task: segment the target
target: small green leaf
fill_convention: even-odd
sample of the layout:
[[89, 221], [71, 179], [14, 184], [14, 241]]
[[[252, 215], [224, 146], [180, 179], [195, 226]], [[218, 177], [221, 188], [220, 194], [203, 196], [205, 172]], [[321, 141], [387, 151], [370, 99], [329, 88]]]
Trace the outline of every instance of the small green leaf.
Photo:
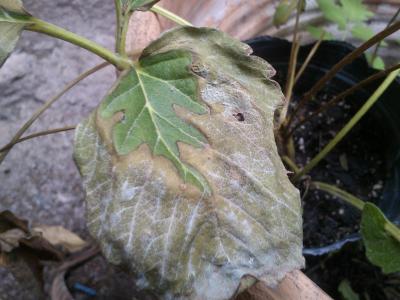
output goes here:
[[343, 279], [339, 285], [338, 290], [341, 294], [344, 300], [358, 300], [360, 299], [358, 294], [354, 292], [351, 286], [349, 281], [347, 279]]
[[375, 57], [373, 61], [372, 60], [372, 55], [373, 54], [369, 53], [364, 54], [366, 55], [367, 60], [371, 67], [372, 67], [378, 70], [384, 70], [385, 68], [385, 64], [382, 58], [378, 56]]
[[347, 20], [345, 12], [344, 12], [342, 7], [336, 4], [335, 1], [329, 0], [317, 0], [318, 5], [322, 13], [324, 14], [325, 18], [337, 24], [339, 28], [339, 29], [343, 30], [345, 29], [347, 24]]
[[362, 0], [340, 0], [341, 3], [343, 8], [343, 11], [347, 17], [349, 21], [358, 22], [366, 21], [374, 15], [362, 2]]
[[19, 38], [20, 34], [23, 28], [30, 22], [25, 18], [30, 15], [25, 11], [22, 5], [22, 2], [18, 0], [14, 1], [8, 0], [0, 0], [0, 68], [9, 55], [14, 49]]
[[351, 32], [354, 37], [364, 41], [368, 40], [375, 35], [374, 31], [369, 27], [365, 25], [361, 25], [361, 24], [353, 27]]
[[333, 39], [333, 35], [330, 33], [319, 27], [311, 26], [307, 26], [307, 30], [313, 38], [319, 40], [323, 33], [325, 33], [323, 40], [329, 40]]
[[[375, 34], [373, 30], [369, 27], [365, 25], [359, 24], [360, 25], [355, 25], [352, 29], [352, 34], [354, 37], [363, 41], [366, 41], [373, 37]], [[387, 42], [383, 41], [381, 43], [382, 46], [387, 46]]]
[[199, 173], [181, 161], [177, 143], [182, 142], [197, 147], [202, 147], [206, 142], [205, 137], [195, 128], [189, 125], [176, 115], [173, 106], [180, 106], [194, 113], [203, 114], [208, 110], [199, 102], [197, 82], [194, 74], [190, 72], [191, 56], [189, 52], [176, 50], [148, 58], [141, 59], [138, 66], [122, 76], [114, 90], [105, 100], [100, 109], [102, 118], [111, 118], [116, 112], [124, 111], [124, 120], [115, 125], [113, 131], [114, 146], [119, 155], [125, 155], [138, 148], [141, 144], [146, 143], [150, 146], [154, 154], [163, 156], [173, 163], [185, 181], [195, 185], [204, 191], [209, 190], [206, 181]]
[[276, 8], [273, 20], [273, 24], [277, 27], [286, 23], [288, 20], [290, 16], [296, 9], [297, 4], [297, 0], [293, 0], [289, 1], [282, 1]]
[[366, 254], [369, 260], [374, 264], [382, 268], [384, 273], [400, 272], [400, 242], [393, 237], [393, 235], [388, 232], [388, 227], [399, 234], [400, 230], [397, 228], [389, 221], [386, 218], [379, 208], [370, 202], [367, 202], [364, 207], [362, 214], [361, 227], [361, 231], [365, 247], [366, 247]]

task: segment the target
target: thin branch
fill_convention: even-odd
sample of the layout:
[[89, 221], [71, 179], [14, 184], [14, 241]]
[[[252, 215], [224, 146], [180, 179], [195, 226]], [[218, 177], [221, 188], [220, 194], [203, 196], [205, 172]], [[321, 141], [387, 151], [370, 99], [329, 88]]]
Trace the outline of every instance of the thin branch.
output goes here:
[[298, 1], [297, 6], [295, 24], [291, 49], [288, 71], [286, 83], [285, 96], [285, 102], [283, 107], [280, 113], [278, 126], [281, 127], [284, 123], [286, 119], [287, 114], [291, 99], [294, 84], [294, 80], [296, 69], [298, 52], [299, 48], [298, 29], [300, 15], [301, 9], [301, 1]]
[[[372, 54], [371, 59], [371, 65], [373, 65], [375, 58], [376, 60], [377, 54], [382, 43], [380, 41], [376, 46]], [[398, 8], [398, 10], [396, 12], [389, 21], [385, 28], [388, 28], [397, 18], [400, 13], [400, 8]]]
[[67, 131], [74, 130], [76, 127], [76, 125], [70, 125], [72, 126], [68, 126], [60, 128], [52, 129], [44, 131], [37, 132], [26, 136], [21, 138], [14, 142], [7, 145], [0, 149], [0, 153], [6, 151], [10, 150], [13, 146], [19, 143], [32, 139], [39, 137]]
[[125, 17], [124, 20], [121, 25], [122, 27], [119, 29], [121, 30], [118, 43], [118, 53], [123, 56], [126, 56], [126, 40], [129, 27], [129, 23], [130, 17]]
[[321, 182], [315, 181], [313, 181], [311, 185], [313, 187], [326, 192], [330, 193], [330, 194], [339, 198], [351, 205], [362, 211], [365, 203], [364, 201], [345, 191], [333, 185]]
[[376, 90], [359, 110], [351, 119], [337, 134], [308, 164], [298, 173], [293, 177], [293, 182], [298, 181], [303, 175], [307, 174], [324, 158], [328, 155], [333, 148], [337, 145], [368, 111], [372, 106], [380, 97], [386, 90], [390, 85], [396, 78], [400, 72], [400, 69], [390, 73], [380, 86]]
[[[68, 91], [71, 89], [81, 81], [99, 70], [109, 65], [109, 62], [104, 62], [86, 71], [73, 80], [64, 87], [62, 91], [49, 100], [33, 114], [29, 120], [19, 129], [12, 139], [8, 144], [9, 145], [13, 144], [21, 138], [22, 136], [37, 119], [53, 104], [59, 99]], [[4, 152], [0, 153], [0, 164], [2, 163], [12, 147]]]
[[[354, 207], [361, 211], [363, 211], [365, 205], [364, 201], [349, 193], [333, 185], [321, 182], [313, 181], [311, 187], [324, 191], [343, 200]], [[393, 223], [389, 220], [385, 218], [384, 230], [388, 233], [400, 243], [400, 229]]]
[[326, 83], [330, 80], [346, 65], [350, 63], [362, 54], [363, 52], [379, 42], [388, 36], [400, 29], [400, 20], [377, 34], [347, 55], [336, 64], [307, 92], [303, 96], [294, 112], [291, 115], [287, 123], [287, 127], [288, 129], [298, 111], [315, 95], [324, 87]]
[[283, 156], [281, 158], [282, 160], [294, 173], [298, 173], [300, 170], [298, 166], [296, 165], [294, 161], [287, 156]]
[[170, 20], [179, 25], [185, 26], [189, 26], [193, 27], [193, 24], [183, 18], [164, 8], [157, 5], [153, 5], [155, 6], [152, 6], [151, 11], [164, 17]]
[[133, 64], [134, 63], [127, 58], [121, 56], [90, 40], [86, 38], [64, 29], [55, 25], [33, 17], [28, 20], [34, 22], [23, 29], [27, 30], [42, 33], [71, 43], [87, 50], [99, 56], [110, 63], [114, 65], [119, 69], [127, 69], [132, 67]]
[[321, 35], [317, 42], [315, 43], [309, 53], [298, 72], [297, 73], [294, 80], [294, 83], [295, 85], [305, 70], [311, 60], [317, 51], [323, 40], [326, 33], [324, 30]]
[[384, 226], [385, 231], [387, 232], [400, 243], [400, 229], [395, 224], [388, 220], [386, 220], [386, 222]]
[[121, 4], [120, 0], [114, 0], [115, 11], [116, 15], [116, 22], [115, 41], [115, 50], [117, 53], [121, 53], [120, 48], [120, 42], [119, 42], [121, 38], [121, 25], [122, 11]]
[[287, 136], [292, 136], [295, 130], [305, 123], [309, 121], [316, 116], [321, 113], [325, 111], [336, 104], [349, 95], [353, 93], [357, 90], [366, 86], [378, 79], [383, 77], [395, 70], [400, 69], [400, 63], [385, 70], [376, 73], [363, 80], [357, 84], [351, 87], [339, 94], [334, 97], [325, 104], [320, 106], [318, 109], [303, 119], [291, 129]]

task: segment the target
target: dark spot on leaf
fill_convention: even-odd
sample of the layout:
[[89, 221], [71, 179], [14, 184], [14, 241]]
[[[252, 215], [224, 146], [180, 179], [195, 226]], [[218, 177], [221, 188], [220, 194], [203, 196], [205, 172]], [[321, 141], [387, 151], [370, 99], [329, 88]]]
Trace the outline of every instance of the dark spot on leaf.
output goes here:
[[207, 70], [203, 65], [199, 64], [195, 64], [191, 65], [191, 71], [197, 75], [201, 77], [206, 78], [208, 74]]
[[237, 113], [233, 115], [238, 121], [243, 122], [245, 119], [243, 113]]
[[6, 169], [5, 171], [4, 169], [4, 174], [6, 175], [10, 174], [11, 170], [10, 169]]

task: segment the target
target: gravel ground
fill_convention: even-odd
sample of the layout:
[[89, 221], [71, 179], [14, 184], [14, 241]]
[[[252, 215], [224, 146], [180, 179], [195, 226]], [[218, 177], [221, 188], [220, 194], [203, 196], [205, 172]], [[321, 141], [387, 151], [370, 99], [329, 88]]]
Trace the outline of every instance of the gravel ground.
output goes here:
[[[10, 210], [19, 216], [37, 223], [52, 225], [61, 225], [87, 237], [85, 226], [84, 194], [80, 182], [80, 177], [72, 158], [73, 131], [40, 138], [20, 144], [13, 149], [0, 167], [0, 210]], [[0, 146], [6, 144], [20, 127], [31, 115], [39, 107], [49, 98], [62, 89], [65, 84], [87, 69], [102, 61], [98, 57], [65, 42], [32, 32], [24, 32], [15, 52], [11, 56], [0, 71]], [[25, 7], [34, 15], [87, 37], [111, 49], [113, 48], [115, 23], [113, 1], [97, 0], [80, 1], [76, 0], [25, 0]], [[29, 132], [33, 132], [76, 124], [91, 112], [115, 80], [115, 72], [109, 67], [87, 79], [61, 99], [56, 105], [45, 113]], [[29, 300], [33, 297], [16, 286], [9, 273], [0, 267], [0, 299]]]
[[[72, 159], [72, 149], [73, 131], [41, 138], [23, 143], [14, 148], [0, 167], [0, 210], [9, 209], [21, 217], [43, 224], [58, 224], [82, 233], [85, 227], [83, 193], [80, 182], [80, 177]], [[65, 42], [32, 32], [24, 32], [16, 50], [0, 71], [0, 145], [7, 143], [20, 126], [30, 117], [32, 113], [50, 97], [62, 89], [65, 84], [87, 69], [101, 62], [98, 57]], [[25, 6], [34, 15], [87, 37], [109, 48], [113, 48], [114, 20], [113, 2], [101, 0], [74, 1], [68, 0], [25, 0]], [[111, 85], [115, 77], [114, 71], [109, 67], [86, 80], [65, 96], [41, 117], [39, 121], [31, 128], [31, 132], [77, 124], [81, 120], [96, 106]]]

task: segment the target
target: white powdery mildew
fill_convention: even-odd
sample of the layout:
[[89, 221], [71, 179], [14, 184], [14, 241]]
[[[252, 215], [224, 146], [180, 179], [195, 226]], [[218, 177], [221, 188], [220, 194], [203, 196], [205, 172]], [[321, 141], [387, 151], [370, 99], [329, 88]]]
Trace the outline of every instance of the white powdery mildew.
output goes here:
[[[276, 148], [273, 133], [273, 113], [282, 95], [277, 87], [259, 74], [254, 78], [238, 75], [236, 70], [224, 70], [225, 64], [221, 63], [221, 70], [213, 70], [211, 61], [221, 59], [219, 52], [215, 51], [213, 55], [204, 59], [203, 64], [207, 65], [203, 78], [201, 94], [202, 100], [210, 109], [210, 115], [198, 115], [185, 112], [178, 112], [207, 136], [209, 144], [203, 149], [194, 149], [187, 146], [179, 146], [183, 160], [206, 178], [213, 193], [209, 197], [192, 187], [188, 188], [182, 180], [173, 164], [140, 149], [123, 158], [123, 165], [107, 147], [103, 137], [97, 127], [95, 113], [82, 125], [78, 127], [76, 138], [76, 160], [83, 176], [87, 194], [89, 230], [100, 242], [107, 258], [112, 262], [128, 266], [137, 279], [138, 286], [155, 291], [163, 299], [229, 299], [236, 291], [243, 275], [250, 275], [274, 285], [288, 272], [303, 265], [302, 251], [302, 234], [299, 192], [290, 184]], [[173, 40], [183, 48], [197, 46], [201, 49], [201, 43], [210, 43], [210, 39], [192, 41], [187, 36], [182, 41], [178, 37], [168, 39]], [[253, 68], [269, 69], [265, 62], [254, 59]], [[171, 46], [172, 42], [154, 51], [161, 52]], [[243, 114], [245, 120], [241, 121], [234, 116], [238, 113]], [[207, 76], [206, 72], [213, 72], [212, 80]]]

